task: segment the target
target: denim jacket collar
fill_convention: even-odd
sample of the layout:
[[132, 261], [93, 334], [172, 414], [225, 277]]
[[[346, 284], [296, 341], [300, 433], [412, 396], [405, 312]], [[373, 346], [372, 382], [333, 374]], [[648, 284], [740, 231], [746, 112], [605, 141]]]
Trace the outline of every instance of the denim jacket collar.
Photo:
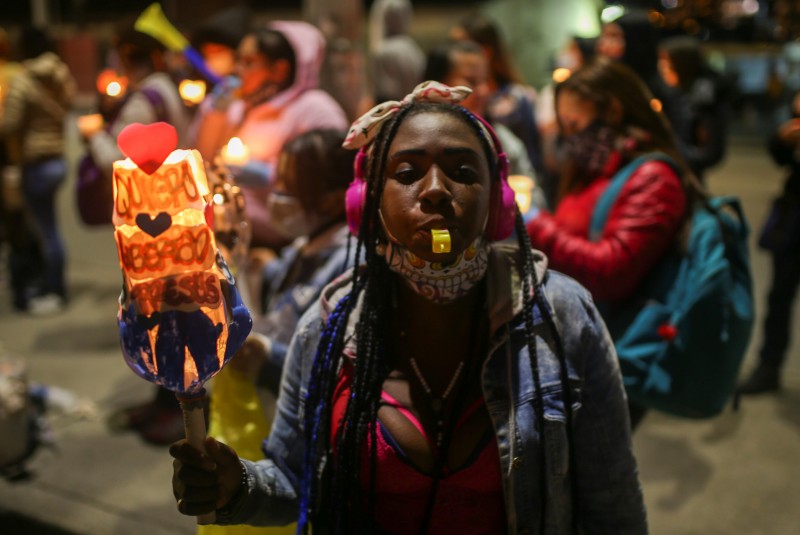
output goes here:
[[[516, 244], [497, 243], [490, 245], [489, 264], [487, 271], [487, 295], [491, 334], [495, 334], [501, 326], [505, 325], [521, 312], [523, 307], [522, 286], [519, 281], [520, 277], [517, 265], [521, 261]], [[352, 288], [352, 269], [329, 284], [321, 293], [321, 316], [324, 323], [342, 298], [349, 294]], [[350, 315], [346, 332], [345, 354], [352, 357], [355, 355], [355, 329], [363, 301], [363, 292]], [[542, 280], [547, 270], [547, 258], [543, 253], [533, 250], [537, 282]]]

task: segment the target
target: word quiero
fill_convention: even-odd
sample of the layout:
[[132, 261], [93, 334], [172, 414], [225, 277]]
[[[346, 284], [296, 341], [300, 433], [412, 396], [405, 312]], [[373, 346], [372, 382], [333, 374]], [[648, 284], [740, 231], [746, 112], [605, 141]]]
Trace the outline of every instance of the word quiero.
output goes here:
[[174, 213], [187, 208], [203, 209], [204, 201], [195, 179], [189, 162], [185, 159], [175, 164], [164, 164], [151, 176], [136, 168], [114, 168], [115, 208], [118, 217], [125, 219], [133, 219], [137, 213], [143, 212], [156, 213], [164, 211]]

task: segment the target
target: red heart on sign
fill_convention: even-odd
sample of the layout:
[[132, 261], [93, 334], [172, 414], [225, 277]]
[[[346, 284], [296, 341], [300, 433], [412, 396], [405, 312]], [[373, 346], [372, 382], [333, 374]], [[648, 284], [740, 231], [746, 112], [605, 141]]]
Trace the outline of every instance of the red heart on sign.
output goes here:
[[174, 126], [164, 122], [157, 122], [148, 125], [137, 123], [130, 124], [123, 129], [118, 136], [117, 143], [123, 154], [129, 158], [143, 171], [149, 175], [154, 173], [163, 163], [173, 150], [177, 147], [178, 139], [177, 132]]

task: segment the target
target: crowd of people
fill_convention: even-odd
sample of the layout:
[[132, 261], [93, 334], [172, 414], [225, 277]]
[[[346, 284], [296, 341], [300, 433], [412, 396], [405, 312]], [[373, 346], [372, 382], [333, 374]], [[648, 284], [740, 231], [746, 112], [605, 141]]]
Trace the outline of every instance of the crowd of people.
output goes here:
[[[604, 25], [597, 39], [570, 38], [553, 61], [568, 74], [537, 91], [518, 74], [499, 25], [483, 14], [468, 16], [443, 32], [449, 37], [424, 52], [414, 40], [409, 0], [377, 0], [372, 8], [377, 35], [364, 66], [372, 83], [356, 114], [326, 86], [326, 34], [308, 22], [278, 21], [252, 28], [248, 13], [234, 8], [211, 18], [189, 37], [217, 79], [200, 105], [190, 109], [181, 97], [165, 44], [129, 25], [117, 29], [113, 44], [115, 63], [128, 84], [124, 95], [77, 122], [87, 159], [103, 182], [110, 183], [113, 162], [123, 158], [116, 139], [128, 124], [166, 122], [176, 128], [179, 148], [197, 148], [212, 173], [228, 174], [235, 186], [245, 236], [235, 235], [243, 256], [223, 251], [254, 320], [253, 333], [210, 386], [209, 433], [203, 453], [183, 439], [183, 416], [173, 393], [159, 387], [151, 401], [113, 413], [110, 423], [169, 449], [175, 459], [173, 490], [182, 514], [215, 514], [216, 524], [288, 525], [334, 533], [646, 533], [648, 528], [631, 436], [649, 407], [628, 400], [614, 345], [629, 326], [629, 310], [641, 308], [650, 276], [678, 249], [693, 207], [708, 200], [705, 172], [724, 160], [733, 88], [708, 65], [698, 40], [684, 36], [661, 39], [645, 13], [630, 12]], [[44, 31], [31, 28], [23, 31], [17, 52], [0, 32], [1, 175], [0, 222], [15, 310], [36, 315], [57, 313], [69, 307], [65, 254], [53, 198], [68, 174], [64, 156], [65, 123], [76, 91], [75, 82]], [[798, 190], [800, 123], [794, 118], [782, 125], [769, 146], [775, 161], [792, 169], [761, 242], [773, 255], [773, 275], [759, 365], [737, 391], [742, 395], [777, 391], [789, 343], [791, 310], [800, 280], [800, 194]], [[592, 217], [605, 191], [624, 168], [628, 174], [600, 233], [592, 231]], [[520, 211], [510, 177], [529, 177], [531, 207]], [[225, 158], [228, 143], [236, 137], [247, 149], [247, 160]], [[220, 244], [233, 240], [225, 223], [217, 228]], [[21, 196], [8, 195], [15, 182]]]

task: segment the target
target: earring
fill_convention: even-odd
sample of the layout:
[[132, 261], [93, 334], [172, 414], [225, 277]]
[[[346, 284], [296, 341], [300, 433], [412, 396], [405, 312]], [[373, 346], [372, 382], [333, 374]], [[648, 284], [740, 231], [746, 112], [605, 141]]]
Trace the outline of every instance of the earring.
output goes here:
[[375, 247], [375, 251], [377, 255], [382, 257], [385, 256], [386, 252], [386, 245], [382, 243], [378, 243]]

